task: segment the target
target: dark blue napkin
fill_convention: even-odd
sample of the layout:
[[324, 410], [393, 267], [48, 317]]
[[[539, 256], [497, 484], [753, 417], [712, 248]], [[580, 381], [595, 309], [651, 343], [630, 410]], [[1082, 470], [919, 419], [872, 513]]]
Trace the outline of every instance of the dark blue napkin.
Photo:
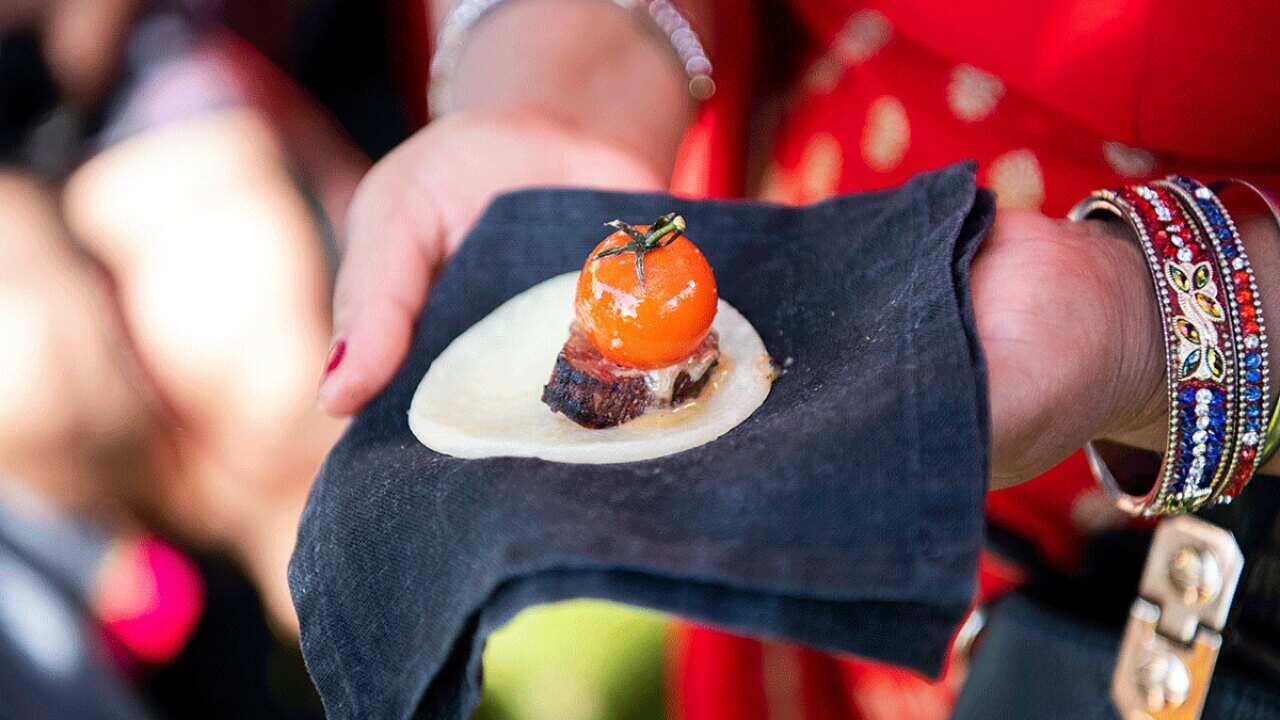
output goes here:
[[[970, 260], [994, 216], [992, 197], [976, 187], [971, 163], [920, 176], [894, 191], [836, 198], [808, 208], [571, 190], [524, 191], [500, 197], [488, 209], [432, 290], [407, 361], [387, 390], [358, 417], [322, 467], [305, 512], [289, 574], [308, 666], [331, 718], [466, 718], [479, 700], [481, 652], [487, 635], [525, 606], [572, 597], [604, 598], [662, 610], [750, 634], [781, 638], [937, 672], [950, 635], [970, 604], [981, 536], [989, 430], [984, 368], [966, 288]], [[448, 343], [512, 295], [556, 274], [578, 269], [611, 218], [642, 223], [666, 211], [680, 211], [717, 274], [720, 293], [754, 324], [776, 361], [790, 363], [763, 406], [742, 425], [709, 445], [649, 462], [586, 466], [511, 458], [460, 461], [419, 445], [406, 424], [411, 396], [429, 365]]]

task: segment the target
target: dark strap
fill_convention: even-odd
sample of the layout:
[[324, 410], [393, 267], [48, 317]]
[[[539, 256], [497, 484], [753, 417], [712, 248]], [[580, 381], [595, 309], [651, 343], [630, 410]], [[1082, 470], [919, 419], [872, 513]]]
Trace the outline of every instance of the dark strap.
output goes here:
[[[1198, 516], [1232, 532], [1245, 555], [1245, 564], [1224, 635], [1224, 645], [1218, 665], [1280, 687], [1280, 477], [1259, 477], [1230, 505], [1201, 511]], [[1029, 579], [1021, 592], [1039, 603], [1064, 613], [1116, 628], [1123, 628], [1150, 545], [1150, 532], [1129, 530], [1102, 533], [1089, 538], [1079, 572], [1067, 576], [1045, 563], [1026, 540], [988, 524], [987, 548], [1023, 567]]]
[[1266, 679], [1280, 687], [1280, 477], [1257, 477], [1231, 505], [1202, 512], [1201, 517], [1233, 532], [1246, 558], [1243, 574], [1224, 637], [1223, 661]]

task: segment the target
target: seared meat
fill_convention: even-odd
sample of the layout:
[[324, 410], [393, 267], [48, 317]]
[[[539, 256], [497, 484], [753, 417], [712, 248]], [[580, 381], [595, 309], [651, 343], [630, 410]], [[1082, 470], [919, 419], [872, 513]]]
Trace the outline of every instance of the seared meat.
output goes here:
[[595, 429], [611, 427], [634, 419], [650, 408], [677, 405], [696, 399], [707, 385], [719, 358], [718, 337], [714, 329], [688, 359], [670, 367], [647, 371], [621, 366], [602, 356], [574, 322], [570, 336], [559, 354], [550, 380], [544, 388], [542, 400], [552, 411], [559, 412], [580, 425]]

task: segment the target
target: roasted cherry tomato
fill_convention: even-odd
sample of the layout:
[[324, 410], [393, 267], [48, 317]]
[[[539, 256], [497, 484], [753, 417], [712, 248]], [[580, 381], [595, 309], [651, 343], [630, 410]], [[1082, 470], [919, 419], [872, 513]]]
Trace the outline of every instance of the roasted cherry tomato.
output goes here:
[[671, 213], [658, 219], [653, 225], [633, 227], [617, 220], [609, 224], [618, 230], [603, 240], [589, 255], [579, 277], [575, 302], [575, 314], [588, 338], [606, 358], [633, 368], [653, 369], [675, 364], [690, 355], [707, 335], [717, 311], [718, 294], [712, 269], [698, 248], [684, 235], [684, 219]]

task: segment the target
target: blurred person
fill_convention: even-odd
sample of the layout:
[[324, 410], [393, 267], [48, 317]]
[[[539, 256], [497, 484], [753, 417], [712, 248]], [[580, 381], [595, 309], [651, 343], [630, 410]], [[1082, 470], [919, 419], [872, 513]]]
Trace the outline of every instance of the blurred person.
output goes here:
[[63, 95], [78, 107], [106, 103], [110, 108], [90, 159], [67, 180], [62, 208], [75, 234], [110, 274], [133, 351], [166, 414], [155, 442], [167, 446], [165, 481], [152, 483], [146, 511], [172, 529], [194, 537], [232, 546], [260, 581], [274, 614], [286, 630], [293, 625], [283, 577], [294, 526], [311, 474], [342, 425], [316, 414], [309, 399], [313, 368], [325, 351], [327, 275], [322, 230], [310, 200], [293, 178], [295, 172], [317, 192], [316, 201], [336, 223], [366, 161], [333, 124], [248, 45], [174, 4], [113, 1], [105, 3], [49, 2], [6, 6], [8, 20], [38, 20], [51, 73]]
[[[0, 360], [0, 494], [0, 696], [6, 698], [0, 717], [145, 717], [136, 699], [112, 669], [113, 644], [143, 661], [171, 658], [189, 633], [200, 610], [201, 586], [191, 567], [170, 547], [146, 536], [128, 508], [149, 492], [153, 458], [149, 443], [157, 425], [156, 406], [125, 346], [123, 331], [113, 314], [107, 277], [71, 246], [49, 189], [30, 176], [0, 171], [0, 327], [8, 349]], [[156, 594], [137, 594], [150, 587]]]
[[[0, 360], [0, 387], [7, 391], [0, 428], [0, 538], [21, 564], [5, 564], [0, 586], [15, 588], [24, 577], [35, 595], [9, 592], [3, 600], [25, 600], [28, 608], [0, 607], [0, 618], [41, 617], [66, 604], [79, 625], [96, 621], [111, 641], [78, 643], [88, 667], [123, 650], [134, 662], [153, 663], [173, 659], [190, 636], [203, 606], [203, 586], [191, 561], [146, 533], [151, 527], [198, 547], [226, 551], [251, 574], [278, 631], [288, 638], [297, 630], [284, 579], [298, 517], [311, 477], [344, 423], [326, 418], [313, 407], [314, 367], [323, 359], [328, 335], [327, 229], [341, 220], [349, 195], [368, 162], [332, 120], [253, 48], [210, 19], [178, 3], [52, 0], [0, 3], [0, 165], [13, 168], [0, 173], [0, 326], [13, 350]], [[13, 677], [39, 676], [39, 653], [4, 658], [27, 662]], [[92, 716], [48, 703], [45, 717]], [[38, 689], [4, 683], [40, 708]], [[67, 691], [67, 701], [91, 708], [94, 684], [83, 696]], [[99, 714], [115, 718], [115, 704], [103, 703]], [[0, 648], [10, 628], [0, 621]]]
[[[1076, 449], [1093, 437], [1119, 434], [1145, 446], [1154, 444], [1163, 424], [1163, 359], [1138, 348], [1158, 327], [1142, 255], [1125, 233], [1103, 223], [1076, 224], [1056, 219], [1089, 191], [1178, 172], [1211, 176], [1234, 173], [1273, 183], [1280, 175], [1274, 58], [1266, 34], [1280, 19], [1265, 3], [1202, 11], [1184, 4], [1058, 2], [958, 8], [935, 2], [886, 3], [794, 0], [762, 22], [740, 3], [690, 0], [675, 3], [708, 38], [720, 93], [698, 115], [666, 39], [611, 3], [589, 0], [500, 1], [468, 30], [448, 87], [450, 109], [377, 164], [356, 193], [334, 299], [335, 335], [318, 400], [334, 416], [352, 415], [381, 390], [401, 362], [433, 277], [493, 195], [525, 186], [562, 185], [637, 190], [675, 188], [698, 195], [754, 195], [791, 204], [816, 201], [835, 193], [883, 188], [952, 161], [976, 157], [1000, 207], [997, 223], [972, 267], [977, 323], [989, 361], [993, 433], [993, 490], [988, 504], [992, 538], [978, 583], [985, 602], [1024, 584], [1021, 594], [1070, 614], [1119, 621], [1132, 594], [1146, 534], [1108, 504]], [[690, 628], [682, 644], [676, 705], [683, 717], [940, 717], [950, 713], [959, 682], [958, 670], [939, 683], [868, 663]], [[1265, 303], [1280, 300], [1280, 263], [1274, 226], [1261, 224], [1246, 228]], [[1276, 647], [1264, 645], [1253, 654], [1229, 653], [1224, 664], [1275, 682]], [[761, 96], [759, 86], [789, 49], [795, 60], [771, 95]], [[438, 0], [430, 4], [437, 29], [458, 2]], [[1262, 587], [1252, 602], [1275, 602], [1277, 589]], [[1088, 404], [1075, 393], [1092, 387]]]

